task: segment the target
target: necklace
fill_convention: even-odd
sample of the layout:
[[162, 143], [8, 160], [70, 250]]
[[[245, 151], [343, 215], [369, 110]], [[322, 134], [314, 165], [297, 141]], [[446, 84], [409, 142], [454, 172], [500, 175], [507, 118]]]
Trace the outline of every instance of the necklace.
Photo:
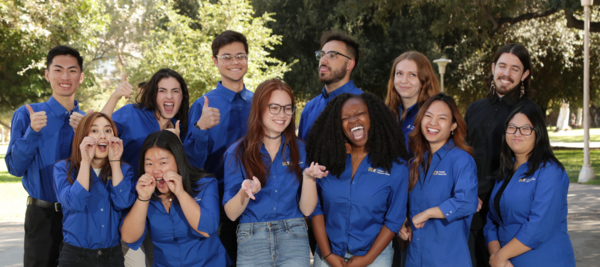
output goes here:
[[270, 139], [274, 140], [277, 139], [281, 137], [282, 133], [281, 132], [278, 136], [273, 136], [275, 137], [271, 136], [267, 135], [269, 134], [265, 134], [265, 138], [266, 136], [269, 140]]

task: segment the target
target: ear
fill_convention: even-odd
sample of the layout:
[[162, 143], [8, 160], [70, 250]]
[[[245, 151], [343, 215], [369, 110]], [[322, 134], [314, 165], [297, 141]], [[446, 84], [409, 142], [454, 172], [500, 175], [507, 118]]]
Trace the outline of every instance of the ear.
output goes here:
[[451, 127], [451, 129], [452, 131], [456, 129], [457, 128], [457, 124], [458, 123], [454, 122]]
[[50, 82], [49, 79], [49, 71], [47, 68], [45, 71], [45, 79], [49, 82]]
[[218, 60], [214, 55], [212, 58], [214, 66], [217, 67], [218, 67]]
[[347, 62], [346, 66], [346, 70], [349, 72], [352, 71], [355, 66], [356, 62], [354, 59], [350, 60], [350, 58]]
[[521, 78], [521, 81], [523, 81], [529, 76], [530, 72], [530, 70], [528, 70], [524, 72]]
[[492, 69], [491, 67], [492, 74], [493, 76], [495, 69], [495, 63], [492, 63]]
[[85, 75], [82, 71], [80, 78], [79, 84], [80, 84], [84, 81]]

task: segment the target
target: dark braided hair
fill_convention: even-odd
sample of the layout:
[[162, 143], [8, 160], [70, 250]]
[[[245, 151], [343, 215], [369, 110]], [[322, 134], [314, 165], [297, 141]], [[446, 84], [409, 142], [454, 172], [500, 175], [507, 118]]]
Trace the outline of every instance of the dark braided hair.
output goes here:
[[348, 99], [355, 98], [363, 100], [367, 107], [370, 119], [370, 128], [368, 132], [368, 139], [364, 149], [370, 154], [372, 166], [376, 168], [381, 168], [389, 172], [392, 168], [394, 162], [401, 163], [400, 158], [407, 160], [408, 156], [405, 146], [404, 136], [401, 127], [397, 122], [393, 114], [380, 98], [370, 93], [365, 93], [358, 95], [345, 93], [337, 96], [328, 104], [314, 123], [308, 137], [306, 148], [307, 158], [306, 162], [316, 162], [327, 167], [330, 173], [339, 177], [346, 168], [346, 148], [345, 144], [348, 139], [344, 134], [341, 117], [342, 106]]

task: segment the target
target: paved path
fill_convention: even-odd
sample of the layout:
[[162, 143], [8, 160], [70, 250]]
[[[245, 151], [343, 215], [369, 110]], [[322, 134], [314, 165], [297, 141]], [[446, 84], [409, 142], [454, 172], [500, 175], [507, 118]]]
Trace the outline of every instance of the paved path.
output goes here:
[[[556, 148], [573, 149], [583, 149], [583, 142], [560, 142], [550, 141], [550, 144], [552, 148]], [[600, 149], [600, 142], [590, 142], [590, 149]]]
[[[568, 199], [569, 203], [568, 226], [569, 234], [574, 248], [577, 265], [579, 267], [600, 267], [600, 186], [576, 184], [570, 184]], [[23, 223], [0, 222], [0, 266], [9, 266], [11, 267], [22, 266], [23, 248]]]

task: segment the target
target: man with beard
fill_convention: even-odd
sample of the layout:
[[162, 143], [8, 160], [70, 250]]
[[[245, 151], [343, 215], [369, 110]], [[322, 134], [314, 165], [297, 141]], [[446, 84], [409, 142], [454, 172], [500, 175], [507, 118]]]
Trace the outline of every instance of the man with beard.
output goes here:
[[493, 189], [495, 176], [499, 167], [500, 148], [505, 131], [504, 126], [508, 116], [514, 109], [520, 106], [531, 106], [544, 115], [540, 107], [528, 98], [534, 93], [530, 88], [531, 60], [527, 50], [522, 44], [507, 44], [498, 50], [493, 59], [491, 75], [485, 78], [486, 85], [489, 89], [487, 97], [471, 104], [467, 109], [464, 120], [468, 124], [467, 143], [474, 148], [474, 157], [477, 167], [479, 186], [478, 194], [481, 210], [475, 214], [471, 226], [471, 234], [469, 238], [469, 247], [471, 254], [473, 266], [489, 266], [489, 254], [483, 233], [483, 229], [488, 210], [487, 205], [492, 188]]
[[321, 50], [316, 52], [316, 57], [319, 61], [319, 80], [325, 84], [322, 93], [307, 103], [302, 113], [297, 135], [303, 140], [307, 140], [311, 128], [314, 122], [332, 98], [342, 93], [361, 94], [364, 92], [356, 87], [350, 77], [352, 71], [358, 63], [360, 55], [359, 44], [351, 38], [341, 33], [334, 31], [327, 31], [321, 37]]

